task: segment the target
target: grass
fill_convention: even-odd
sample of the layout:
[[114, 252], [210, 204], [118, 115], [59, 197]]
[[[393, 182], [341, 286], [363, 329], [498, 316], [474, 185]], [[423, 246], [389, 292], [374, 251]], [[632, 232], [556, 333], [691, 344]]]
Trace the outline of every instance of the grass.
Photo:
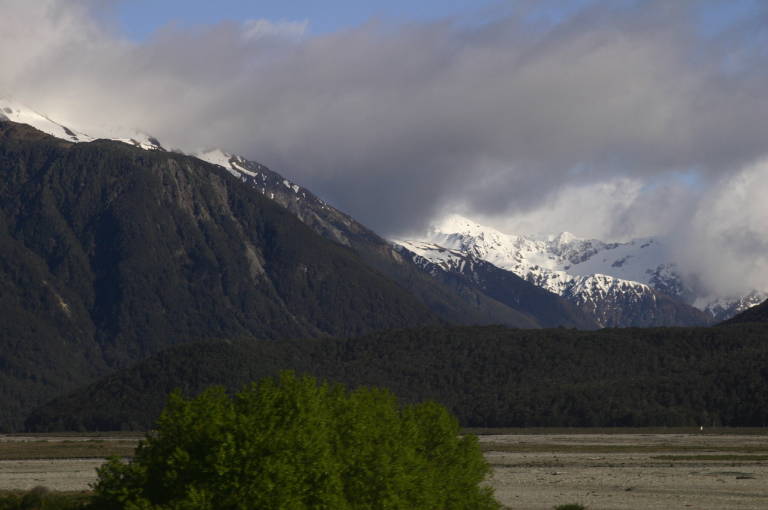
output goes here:
[[0, 491], [0, 510], [31, 510], [35, 509], [56, 510], [78, 510], [83, 509], [90, 500], [91, 496], [91, 492], [66, 492], [50, 491], [43, 487], [36, 487], [28, 491]]
[[122, 457], [128, 457], [132, 456], [139, 440], [133, 439], [73, 440], [37, 440], [28, 440], [0, 441], [0, 460], [25, 460], [48, 459], [95, 458], [104, 458], [115, 455]]
[[753, 462], [764, 461], [768, 461], [768, 455], [704, 455], [672, 455], [652, 456], [650, 459], [668, 461], [727, 461], [731, 462], [746, 461]]
[[655, 445], [631, 444], [612, 445], [608, 444], [541, 444], [525, 443], [517, 444], [486, 442], [480, 442], [481, 451], [487, 452], [491, 451], [498, 452], [529, 453], [569, 453], [573, 454], [586, 453], [653, 453], [676, 452], [699, 452], [703, 451], [712, 452], [736, 453], [745, 454], [768, 453], [768, 444], [760, 446], [728, 446], [694, 445], [660, 444]]
[[480, 436], [491, 435], [626, 435], [673, 435], [680, 434], [693, 435], [763, 435], [768, 436], [768, 428], [758, 427], [718, 427], [706, 428], [702, 431], [697, 427], [604, 427], [586, 428], [580, 427], [576, 428], [560, 427], [534, 427], [530, 428], [464, 428], [464, 432]]
[[[69, 458], [103, 458], [111, 456], [131, 457], [142, 436], [134, 432], [130, 433], [80, 434], [41, 434], [21, 436], [6, 436], [14, 439], [9, 441], [0, 436], [0, 460], [64, 459]], [[739, 460], [768, 461], [768, 437], [765, 445], [733, 446], [663, 444], [554, 444], [481, 442], [479, 447], [485, 452], [544, 453], [578, 454], [583, 453], [603, 454], [618, 453], [659, 454], [668, 453], [704, 452], [715, 460], [730, 460], [732, 458], [715, 454], [731, 454]], [[483, 435], [508, 433], [513, 430], [512, 434], [538, 435], [577, 434], [602, 434], [607, 430], [613, 433], [646, 435], [657, 434], [659, 429], [673, 434], [682, 434], [686, 430], [699, 435], [698, 430], [670, 428], [652, 429], [538, 429], [465, 429], [465, 432]], [[742, 429], [711, 429], [713, 434], [746, 435], [768, 434], [765, 429]], [[699, 455], [671, 455], [672, 458], [658, 458], [658, 460], [709, 460]]]

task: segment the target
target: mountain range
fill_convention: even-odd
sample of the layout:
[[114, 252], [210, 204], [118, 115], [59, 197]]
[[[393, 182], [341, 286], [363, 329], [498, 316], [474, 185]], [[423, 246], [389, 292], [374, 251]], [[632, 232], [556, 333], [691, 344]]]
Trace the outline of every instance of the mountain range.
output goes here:
[[[138, 134], [113, 140], [96, 138], [13, 104], [2, 103], [0, 127], [0, 324], [0, 408], [0, 429], [18, 429], [26, 412], [49, 398], [178, 343], [215, 338], [244, 338], [277, 339], [359, 335], [378, 330], [441, 324], [499, 324], [532, 329], [553, 323], [548, 309], [514, 308], [481, 292], [467, 280], [456, 276], [450, 284], [438, 281], [400, 255], [393, 245], [308, 192], [263, 168], [250, 181], [197, 157], [166, 151], [156, 139]], [[595, 327], [565, 302], [562, 316], [555, 318], [558, 325]], [[542, 290], [518, 278], [519, 293], [540, 295]], [[562, 298], [546, 293], [545, 304], [560, 303]], [[241, 161], [256, 170], [258, 164]]]
[[566, 232], [542, 237], [506, 234], [457, 215], [451, 215], [432, 226], [426, 234], [418, 239], [396, 241], [402, 246], [425, 260], [451, 271], [463, 266], [466, 259], [483, 260], [514, 273], [526, 280], [561, 296], [591, 315], [600, 325], [608, 327], [701, 324], [720, 322], [765, 300], [768, 294], [754, 290], [743, 296], [709, 296], [697, 294], [695, 288], [684, 275], [686, 271], [676, 263], [663, 239], [649, 238], [609, 243], [594, 239], [583, 239]]
[[[484, 243], [485, 231], [472, 241], [460, 232], [435, 231], [429, 241], [392, 243], [299, 185], [256, 162], [218, 150], [189, 154], [166, 150], [157, 139], [137, 131], [87, 134], [12, 101], [0, 101], [0, 323], [0, 408], [0, 430], [19, 430], [31, 409], [54, 397], [179, 344], [217, 339], [284, 340], [290, 338], [354, 337], [384, 330], [430, 326], [499, 324], [516, 328], [564, 327], [586, 329], [614, 326], [695, 325], [712, 321], [710, 316], [647, 284], [596, 275], [579, 281], [579, 285], [554, 285], [553, 268], [539, 271], [539, 280], [507, 263]], [[573, 267], [588, 261], [598, 252], [620, 248], [571, 243], [564, 239], [555, 243]]]
[[[719, 322], [768, 298], [765, 293], [754, 291], [743, 296], [699, 296], [682, 275], [686, 272], [673, 261], [660, 238], [639, 239], [624, 243], [608, 243], [592, 239], [581, 239], [567, 233], [542, 238], [520, 235], [507, 235], [456, 215], [450, 215], [434, 225], [427, 235], [417, 239], [421, 244], [417, 253], [422, 263], [444, 247], [484, 261], [564, 298], [588, 317], [592, 327], [650, 325], [689, 325]], [[215, 149], [195, 152], [190, 155], [221, 167], [287, 209], [318, 234], [353, 249], [369, 263], [406, 287], [444, 317], [453, 320], [458, 314], [446, 303], [454, 299], [458, 287], [465, 303], [475, 308], [468, 318], [475, 323], [497, 323], [527, 327], [562, 325], [587, 326], [583, 317], [573, 320], [560, 320], [557, 324], [532, 317], [511, 317], [507, 306], [500, 306], [476, 285], [478, 277], [451, 270], [436, 256], [437, 266], [444, 270], [438, 279], [454, 289], [450, 298], [425, 279], [422, 271], [405, 270], [400, 255], [414, 263], [411, 250], [402, 251], [403, 243], [395, 241], [395, 246], [309, 191], [259, 163]], [[98, 138], [66, 126], [13, 101], [0, 100], [0, 114], [11, 120], [29, 124], [56, 137], [76, 142], [90, 141]], [[99, 137], [122, 141], [147, 150], [165, 150], [157, 139], [137, 130], [119, 130], [112, 128], [99, 133]], [[426, 271], [435, 277], [438, 270], [433, 267]], [[437, 247], [429, 251], [424, 243], [432, 243]], [[679, 304], [697, 307], [703, 314]]]

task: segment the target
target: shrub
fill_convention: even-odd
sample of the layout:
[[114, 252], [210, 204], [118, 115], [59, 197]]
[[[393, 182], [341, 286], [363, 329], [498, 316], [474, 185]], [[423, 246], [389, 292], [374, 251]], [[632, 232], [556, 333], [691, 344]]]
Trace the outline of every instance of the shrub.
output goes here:
[[499, 509], [489, 488], [479, 486], [489, 470], [473, 436], [460, 437], [457, 421], [440, 405], [429, 403], [400, 407], [390, 392], [377, 389], [358, 389], [350, 392], [337, 385], [319, 384], [312, 378], [283, 373], [278, 380], [268, 379], [253, 384], [231, 398], [221, 387], [213, 387], [194, 399], [185, 399], [177, 392], [172, 394], [154, 432], [141, 443], [132, 462], [125, 464], [114, 458], [100, 469], [92, 506], [97, 509], [148, 509], [241, 510], [256, 508], [296, 510], [308, 509], [455, 510]]
[[63, 492], [52, 492], [43, 486], [38, 486], [25, 492], [21, 491], [0, 491], [0, 510], [79, 510], [84, 509], [86, 504], [89, 499], [88, 495], [83, 493]]

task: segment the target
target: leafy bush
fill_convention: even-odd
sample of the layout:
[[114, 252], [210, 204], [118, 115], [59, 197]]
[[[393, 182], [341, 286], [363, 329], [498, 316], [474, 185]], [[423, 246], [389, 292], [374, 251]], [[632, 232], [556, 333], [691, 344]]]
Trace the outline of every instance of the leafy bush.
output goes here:
[[77, 510], [84, 509], [87, 501], [89, 500], [89, 495], [82, 493], [52, 492], [43, 486], [39, 486], [25, 492], [19, 491], [0, 491], [0, 510]]
[[253, 384], [232, 398], [221, 387], [213, 387], [194, 399], [185, 399], [177, 392], [172, 395], [155, 431], [141, 443], [132, 462], [125, 464], [114, 458], [100, 469], [92, 506], [97, 509], [204, 509], [217, 510], [261, 508], [295, 510], [309, 509], [456, 510], [499, 509], [489, 488], [480, 486], [489, 469], [472, 436], [460, 437], [458, 422], [441, 406], [432, 402], [400, 408], [392, 394], [384, 390], [363, 388], [349, 392], [339, 385], [318, 384], [314, 378], [283, 373], [278, 380], [268, 379]]
[[554, 510], [586, 510], [586, 507], [580, 504], [576, 503], [573, 503], [569, 504], [565, 504], [554, 507]]

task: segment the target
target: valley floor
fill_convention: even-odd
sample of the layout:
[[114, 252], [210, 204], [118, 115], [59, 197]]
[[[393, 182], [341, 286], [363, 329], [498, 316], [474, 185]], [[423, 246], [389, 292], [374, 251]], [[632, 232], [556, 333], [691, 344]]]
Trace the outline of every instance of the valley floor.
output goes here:
[[[490, 480], [499, 500], [509, 509], [550, 510], [557, 504], [581, 503], [591, 510], [637, 510], [667, 508], [711, 510], [718, 509], [768, 509], [768, 430], [759, 429], [718, 431], [668, 430], [595, 431], [555, 430], [483, 431], [479, 441], [494, 471]], [[101, 455], [123, 455], [138, 442], [136, 437], [75, 436], [0, 436], [0, 490], [27, 489], [40, 485], [59, 491], [86, 490], [95, 479], [95, 468], [103, 462]]]
[[590, 510], [711, 509], [768, 509], [768, 431], [761, 433], [748, 435], [695, 433], [691, 434], [666, 433], [662, 434], [518, 434], [481, 436], [481, 442], [494, 472], [489, 483], [496, 489], [497, 499], [510, 509], [550, 510], [556, 505], [579, 502]]

